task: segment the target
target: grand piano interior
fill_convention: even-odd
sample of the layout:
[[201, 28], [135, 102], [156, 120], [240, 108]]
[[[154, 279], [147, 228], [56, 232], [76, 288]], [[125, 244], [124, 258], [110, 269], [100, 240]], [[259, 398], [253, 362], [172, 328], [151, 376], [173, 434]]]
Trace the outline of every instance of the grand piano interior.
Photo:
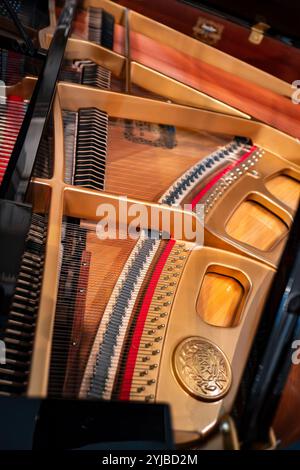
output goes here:
[[[293, 343], [299, 336], [299, 232], [300, 154], [298, 108], [288, 99], [288, 84], [223, 53], [108, 0], [20, 2], [5, 1], [0, 5], [0, 71], [1, 75], [0, 118], [0, 240], [1, 319], [0, 412], [10, 424], [0, 435], [0, 449], [55, 448], [128, 448], [245, 449], [284, 448], [300, 439], [297, 385], [300, 379], [297, 365], [292, 363]], [[102, 239], [99, 234], [105, 223], [110, 236]], [[250, 93], [245, 100], [240, 88], [231, 91], [238, 84]], [[121, 217], [120, 207], [126, 207], [127, 221]], [[193, 228], [191, 237], [183, 228], [187, 225]], [[136, 210], [142, 206], [144, 217]], [[203, 79], [205, 67], [209, 78]], [[60, 430], [54, 425], [59, 418]]]

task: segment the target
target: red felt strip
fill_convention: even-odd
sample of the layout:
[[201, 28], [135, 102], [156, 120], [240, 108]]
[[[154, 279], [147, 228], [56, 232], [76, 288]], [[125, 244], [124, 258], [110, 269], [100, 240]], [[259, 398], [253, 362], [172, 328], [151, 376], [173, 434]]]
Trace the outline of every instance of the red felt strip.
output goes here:
[[119, 398], [122, 400], [128, 400], [130, 396], [131, 384], [139, 348], [144, 326], [155, 290], [161, 274], [172, 249], [175, 244], [175, 240], [169, 240], [167, 245], [156, 265], [150, 281], [148, 285], [137, 321], [128, 355]]
[[192, 209], [194, 209], [196, 205], [203, 197], [222, 177], [249, 157], [253, 152], [257, 150], [257, 146], [252, 146], [251, 149], [236, 161], [232, 163], [215, 175], [207, 184], [195, 197], [192, 201], [191, 206], [192, 204]]

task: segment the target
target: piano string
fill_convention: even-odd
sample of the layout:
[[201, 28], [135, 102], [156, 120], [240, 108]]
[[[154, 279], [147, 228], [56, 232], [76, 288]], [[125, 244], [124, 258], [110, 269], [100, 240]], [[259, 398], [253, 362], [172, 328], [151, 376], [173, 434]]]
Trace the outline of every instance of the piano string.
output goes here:
[[27, 103], [19, 96], [12, 95], [8, 97], [0, 96], [0, 184], [2, 180], [14, 146], [15, 142], [23, 121], [26, 111]]

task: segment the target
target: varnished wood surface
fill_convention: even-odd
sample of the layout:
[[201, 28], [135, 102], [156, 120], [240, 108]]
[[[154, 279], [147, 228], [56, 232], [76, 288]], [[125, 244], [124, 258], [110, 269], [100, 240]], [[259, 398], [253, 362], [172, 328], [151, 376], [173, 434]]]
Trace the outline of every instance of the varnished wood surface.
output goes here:
[[212, 272], [205, 275], [197, 302], [197, 313], [204, 321], [212, 325], [222, 327], [230, 327], [236, 325], [239, 320], [237, 316], [244, 292], [243, 286], [235, 279], [231, 277]]
[[[187, 35], [195, 37], [194, 28], [199, 17], [223, 26], [223, 30], [220, 39], [212, 46], [226, 53], [242, 60], [290, 83], [299, 78], [300, 70], [300, 50], [271, 37], [265, 36], [262, 42], [258, 45], [254, 44], [249, 41], [250, 29], [240, 25], [222, 16], [212, 14], [200, 8], [196, 8], [186, 3], [175, 0], [153, 0], [149, 1], [131, 0], [119, 0], [117, 3], [140, 13]], [[275, 8], [274, 3], [269, 9], [269, 15], [273, 15]], [[235, 8], [247, 8], [241, 5], [235, 4]], [[278, 10], [274, 17], [280, 18]], [[257, 4], [252, 6], [257, 9]], [[280, 10], [280, 5], [276, 5]], [[290, 4], [286, 6], [291, 8]]]
[[[213, 66], [189, 56], [136, 32], [131, 32], [131, 59], [150, 67], [212, 96], [270, 125], [296, 137], [300, 137], [300, 106], [292, 103], [290, 99], [279, 95], [265, 88], [263, 83], [259, 86], [249, 81], [240, 78], [219, 68], [217, 64]], [[122, 26], [115, 24], [115, 43], [114, 48], [117, 52], [124, 53], [124, 31]]]
[[239, 241], [250, 245], [261, 250], [268, 250], [282, 237], [287, 233], [288, 229], [284, 222], [277, 216], [261, 205], [253, 201], [247, 200], [241, 204], [235, 211], [229, 220], [226, 226], [226, 232], [233, 238]]
[[295, 179], [287, 175], [278, 175], [266, 182], [266, 186], [269, 192], [275, 196], [275, 197], [294, 210], [296, 210], [298, 206], [299, 201], [300, 189], [300, 183]]

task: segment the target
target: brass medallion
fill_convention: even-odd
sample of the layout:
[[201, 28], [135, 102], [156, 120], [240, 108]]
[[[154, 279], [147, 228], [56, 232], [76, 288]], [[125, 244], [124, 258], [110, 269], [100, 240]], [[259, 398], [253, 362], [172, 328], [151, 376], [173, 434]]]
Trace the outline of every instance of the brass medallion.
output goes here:
[[218, 346], [204, 338], [195, 336], [187, 338], [180, 343], [175, 350], [174, 357], [174, 366], [175, 374], [181, 386], [190, 394], [199, 399], [207, 401], [215, 401], [221, 399], [228, 391], [230, 387], [232, 378], [230, 365], [226, 357]]

